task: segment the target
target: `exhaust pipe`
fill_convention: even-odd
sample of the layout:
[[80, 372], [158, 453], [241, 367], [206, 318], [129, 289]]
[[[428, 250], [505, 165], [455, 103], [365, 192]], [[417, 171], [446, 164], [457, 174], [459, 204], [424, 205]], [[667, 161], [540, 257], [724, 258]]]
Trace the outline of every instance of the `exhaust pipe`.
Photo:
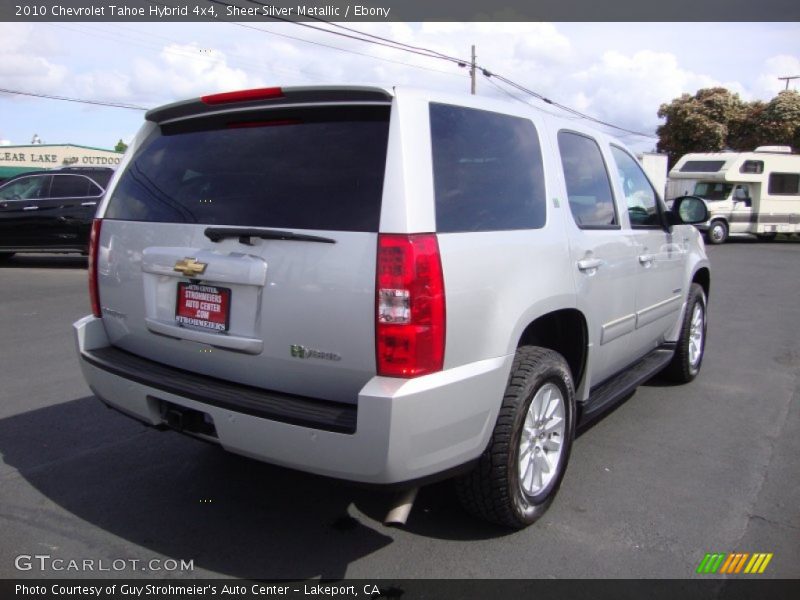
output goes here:
[[401, 526], [405, 525], [414, 503], [419, 488], [415, 487], [401, 493], [395, 500], [392, 507], [385, 518], [384, 524], [388, 526], [393, 525]]

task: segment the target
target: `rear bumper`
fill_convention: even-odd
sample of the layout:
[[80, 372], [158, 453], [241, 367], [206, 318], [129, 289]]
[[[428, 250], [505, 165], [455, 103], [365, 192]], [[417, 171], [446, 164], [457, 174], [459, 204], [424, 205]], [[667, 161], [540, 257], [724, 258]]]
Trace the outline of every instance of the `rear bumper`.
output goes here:
[[110, 345], [101, 319], [88, 315], [74, 324], [82, 372], [91, 389], [102, 401], [128, 415], [154, 426], [164, 425], [163, 402], [210, 415], [216, 431], [216, 440], [227, 450], [270, 463], [337, 478], [375, 484], [394, 484], [426, 478], [455, 468], [478, 457], [489, 442], [514, 355], [490, 359], [410, 380], [374, 377], [360, 390], [356, 405], [329, 402], [263, 391], [191, 374], [122, 352]]

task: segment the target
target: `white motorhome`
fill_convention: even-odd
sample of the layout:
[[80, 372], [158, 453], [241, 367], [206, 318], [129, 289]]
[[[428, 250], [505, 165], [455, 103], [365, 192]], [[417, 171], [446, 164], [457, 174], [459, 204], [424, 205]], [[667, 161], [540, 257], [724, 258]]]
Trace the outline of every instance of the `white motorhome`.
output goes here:
[[668, 197], [687, 195], [700, 196], [707, 202], [710, 216], [708, 221], [697, 226], [705, 235], [710, 244], [722, 244], [730, 233], [749, 233], [765, 240], [773, 239], [779, 233], [800, 233], [800, 154], [792, 154], [791, 148], [784, 146], [762, 146], [751, 152], [691, 153], [683, 156], [669, 172]]

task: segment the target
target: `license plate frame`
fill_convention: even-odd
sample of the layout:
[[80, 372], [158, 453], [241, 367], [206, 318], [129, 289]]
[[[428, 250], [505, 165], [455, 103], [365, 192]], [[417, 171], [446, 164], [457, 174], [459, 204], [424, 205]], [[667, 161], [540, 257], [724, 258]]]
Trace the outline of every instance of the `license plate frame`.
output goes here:
[[180, 326], [203, 331], [218, 333], [227, 333], [230, 325], [230, 309], [232, 301], [232, 289], [203, 283], [178, 282], [176, 290], [175, 321]]

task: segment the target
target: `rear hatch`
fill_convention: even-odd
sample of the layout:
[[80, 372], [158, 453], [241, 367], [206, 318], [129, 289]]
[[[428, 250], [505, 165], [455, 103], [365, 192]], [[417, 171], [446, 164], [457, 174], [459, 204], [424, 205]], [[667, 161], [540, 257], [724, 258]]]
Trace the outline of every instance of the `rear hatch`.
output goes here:
[[105, 327], [113, 345], [133, 354], [188, 371], [276, 391], [344, 402], [356, 402], [358, 390], [375, 374], [375, 262], [388, 138], [391, 98], [382, 90], [272, 90], [261, 97], [217, 95], [149, 112], [149, 132], [137, 146], [108, 199], [102, 219], [97, 269], [100, 302]]

